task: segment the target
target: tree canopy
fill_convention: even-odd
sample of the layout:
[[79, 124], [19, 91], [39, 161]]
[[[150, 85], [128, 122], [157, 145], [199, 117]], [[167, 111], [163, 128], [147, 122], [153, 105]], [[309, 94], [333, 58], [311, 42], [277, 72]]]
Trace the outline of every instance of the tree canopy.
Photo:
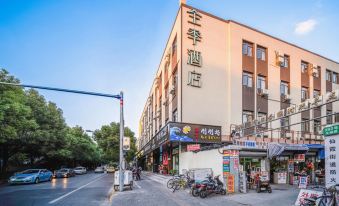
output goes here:
[[[54, 169], [64, 165], [76, 167], [77, 165], [88, 166], [93, 166], [107, 162], [117, 162], [119, 157], [119, 124], [115, 123], [103, 126], [101, 129], [94, 132], [94, 140], [79, 126], [73, 127], [67, 126], [62, 110], [53, 102], [47, 102], [45, 98], [37, 91], [33, 89], [25, 90], [19, 87], [0, 84], [0, 159], [2, 162], [1, 173], [5, 173], [9, 167], [15, 168], [26, 165], [31, 166], [44, 165], [50, 169]], [[0, 69], [0, 82], [21, 83], [18, 79], [11, 75], [6, 70]], [[127, 154], [127, 159], [132, 161], [135, 150], [135, 143], [134, 134], [129, 128], [125, 128], [125, 136], [131, 137], [132, 148]]]

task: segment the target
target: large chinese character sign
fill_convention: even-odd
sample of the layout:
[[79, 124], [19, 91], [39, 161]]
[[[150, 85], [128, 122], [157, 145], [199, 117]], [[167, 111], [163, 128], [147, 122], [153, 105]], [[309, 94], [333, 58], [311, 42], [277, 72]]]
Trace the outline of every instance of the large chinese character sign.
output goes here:
[[335, 124], [337, 125], [331, 125], [324, 128], [323, 133], [325, 137], [325, 175], [326, 187], [336, 184], [339, 184], [339, 159], [338, 161], [339, 155], [339, 124]]

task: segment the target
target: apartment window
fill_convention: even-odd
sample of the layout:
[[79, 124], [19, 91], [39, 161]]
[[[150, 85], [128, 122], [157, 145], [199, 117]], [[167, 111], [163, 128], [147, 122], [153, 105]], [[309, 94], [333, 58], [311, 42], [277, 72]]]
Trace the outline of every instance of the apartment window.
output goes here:
[[242, 51], [243, 55], [252, 56], [253, 52], [253, 44], [247, 42], [243, 42], [242, 47]]
[[172, 55], [176, 52], [177, 48], [177, 37], [175, 37], [174, 41], [173, 39], [172, 48]]
[[252, 74], [244, 72], [243, 75], [243, 86], [250, 87], [252, 87], [253, 77], [252, 79]]
[[314, 98], [318, 96], [320, 96], [320, 91], [318, 90], [314, 90], [313, 95]]
[[257, 79], [257, 89], [265, 89], [266, 88], [265, 83], [265, 77], [261, 76], [258, 76]]
[[280, 94], [283, 95], [288, 95], [288, 83], [284, 82], [281, 82], [280, 89]]
[[338, 82], [337, 83], [338, 79], [338, 73], [333, 72], [332, 78], [332, 82], [337, 84]]
[[[267, 117], [267, 114], [266, 113], [258, 112], [258, 120], [261, 120], [262, 117]], [[258, 125], [261, 127], [267, 128], [267, 123], [265, 123], [263, 124]]]
[[262, 47], [259, 47], [258, 45], [257, 50], [257, 59], [264, 61], [266, 60], [266, 49]]
[[177, 109], [173, 111], [172, 116], [172, 120], [173, 122], [177, 122], [178, 120], [178, 113]]
[[301, 72], [303, 73], [307, 73], [308, 65], [308, 63], [307, 62], [303, 62], [302, 60], [301, 65]]
[[332, 116], [333, 118], [332, 113], [332, 111], [331, 110], [327, 110], [326, 115], [327, 115], [326, 120], [327, 124], [332, 124], [333, 123], [332, 118], [333, 120]]
[[[301, 131], [304, 132], [309, 132], [310, 130], [310, 125], [308, 119], [304, 119], [303, 117], [301, 125]], [[308, 122], [305, 122], [306, 121]]]
[[172, 96], [175, 97], [177, 92], [178, 82], [178, 77], [177, 72], [175, 72], [172, 78], [173, 78], [173, 82], [172, 83], [174, 91], [172, 91]]
[[334, 115], [334, 119], [335, 123], [338, 123], [339, 121], [339, 113], [337, 113]]
[[314, 129], [313, 127], [314, 131], [314, 134], [319, 134], [319, 132], [321, 128], [320, 129], [321, 125], [320, 120], [314, 120], [314, 126], [313, 124]]
[[331, 82], [332, 72], [328, 70], [326, 70], [326, 81], [327, 81]]
[[289, 63], [289, 56], [284, 55], [282, 65], [281, 63], [281, 67], [286, 68], [288, 67]]
[[301, 90], [301, 100], [303, 101], [307, 99], [308, 97], [308, 88], [302, 87]]
[[253, 120], [253, 112], [249, 111], [243, 111], [242, 118], [242, 122], [244, 123], [249, 122]]
[[280, 119], [280, 124], [282, 128], [280, 129], [285, 130], [289, 130], [289, 117], [285, 117]]

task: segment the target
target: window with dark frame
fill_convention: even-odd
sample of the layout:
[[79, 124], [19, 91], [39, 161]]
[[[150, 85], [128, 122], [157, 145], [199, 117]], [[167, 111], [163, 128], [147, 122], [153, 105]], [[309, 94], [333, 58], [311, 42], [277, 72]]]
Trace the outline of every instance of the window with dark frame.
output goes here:
[[301, 61], [301, 72], [303, 73], [307, 73], [308, 69], [308, 63], [303, 61]]
[[251, 73], [243, 72], [243, 77], [242, 82], [243, 86], [250, 87], [252, 87], [253, 81], [253, 77]]
[[328, 124], [332, 124], [333, 122], [333, 118], [332, 111], [331, 110], [327, 110], [326, 115], [327, 115], [326, 118], [326, 123]]
[[266, 88], [266, 78], [262, 76], [258, 76], [257, 79], [257, 89], [261, 89], [261, 90]]
[[251, 111], [248, 111], [244, 110], [242, 114], [242, 122], [245, 123], [253, 120], [254, 115], [252, 114], [255, 114]]
[[326, 70], [326, 81], [327, 81], [331, 82], [332, 80], [332, 72], [330, 70]]
[[308, 97], [308, 88], [304, 87], [302, 87], [301, 90], [301, 101], [305, 101]]
[[243, 55], [250, 56], [250, 57], [253, 56], [253, 44], [245, 41], [243, 41], [242, 47], [242, 51]]
[[283, 95], [288, 95], [289, 94], [288, 90], [289, 91], [288, 83], [286, 82], [281, 81], [280, 88], [280, 94]]
[[257, 59], [258, 59], [262, 61], [266, 61], [266, 48], [260, 47], [262, 46], [257, 46]]
[[[308, 119], [302, 118], [301, 129], [302, 132], [310, 132], [310, 125]], [[308, 122], [305, 122], [306, 121]]]

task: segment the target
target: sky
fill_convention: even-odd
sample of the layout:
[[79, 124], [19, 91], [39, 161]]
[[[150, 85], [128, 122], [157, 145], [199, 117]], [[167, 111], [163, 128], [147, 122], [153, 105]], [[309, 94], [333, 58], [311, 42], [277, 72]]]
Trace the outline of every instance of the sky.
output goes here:
[[[179, 7], [179, 0], [127, 0], [123, 1], [105, 0], [94, 1], [88, 0], [29, 0], [24, 1], [12, 0], [0, 0], [0, 68], [4, 68], [21, 80], [22, 84], [29, 84], [115, 94], [123, 90], [125, 101], [125, 124], [138, 134], [138, 122], [147, 98], [169, 34]], [[339, 1], [333, 0], [292, 0], [278, 1], [258, 0], [254, 1], [248, 0], [188, 0], [187, 4], [226, 19], [231, 19], [247, 25], [339, 62]], [[119, 122], [119, 102], [113, 99], [47, 91], [40, 91], [48, 101], [54, 102], [63, 110], [66, 121], [70, 126], [80, 125], [86, 130], [94, 130], [113, 121]]]

